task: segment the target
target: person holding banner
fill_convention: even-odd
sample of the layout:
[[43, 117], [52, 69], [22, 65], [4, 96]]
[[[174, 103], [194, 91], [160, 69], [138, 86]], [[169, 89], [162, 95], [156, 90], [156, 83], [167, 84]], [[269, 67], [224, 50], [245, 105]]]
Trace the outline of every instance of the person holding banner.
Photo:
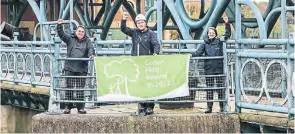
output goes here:
[[[191, 53], [192, 58], [193, 57], [197, 57], [203, 55], [204, 52], [206, 57], [207, 56], [223, 56], [223, 43], [217, 35], [217, 31], [215, 27], [210, 27], [207, 33], [207, 37], [204, 39], [204, 43], [200, 45], [196, 52]], [[224, 67], [223, 64], [223, 59], [206, 59], [208, 60], [204, 60], [204, 65], [205, 75], [219, 75], [223, 74]], [[218, 87], [224, 87], [225, 85], [223, 76], [214, 76], [212, 77], [206, 77], [206, 84], [209, 88], [214, 86], [214, 79]], [[228, 22], [228, 18], [224, 16], [225, 28], [226, 31], [224, 35], [225, 39], [229, 38], [231, 34], [231, 30], [230, 25]], [[215, 90], [211, 89], [207, 91], [207, 95], [206, 96], [207, 100], [213, 100], [213, 91]], [[212, 111], [213, 102], [207, 102], [207, 109], [204, 113], [211, 113]], [[224, 90], [219, 90], [218, 95], [218, 99], [222, 99], [224, 96]], [[220, 112], [223, 112], [223, 102], [219, 102], [220, 108]]]
[[[85, 27], [80, 25], [77, 28], [74, 36], [69, 35], [64, 33], [62, 25], [63, 21], [64, 20], [60, 19], [56, 22], [58, 23], [57, 27], [57, 31], [59, 36], [63, 42], [67, 43], [67, 58], [88, 58], [88, 57], [92, 59], [94, 56], [94, 51], [95, 53], [94, 47], [90, 40], [87, 37], [85, 33]], [[65, 63], [63, 71], [66, 76], [85, 76], [87, 75], [88, 67], [88, 61], [86, 60], [66, 60]], [[71, 89], [76, 88], [82, 90], [83, 87], [84, 89], [85, 83], [85, 78], [66, 78], [66, 86]], [[86, 114], [86, 111], [84, 109], [84, 103], [75, 103], [76, 106], [79, 114]], [[65, 91], [65, 96], [67, 100], [74, 100], [74, 91]], [[84, 91], [76, 91], [76, 100], [83, 101], [84, 99]], [[73, 104], [71, 103], [65, 103], [65, 107], [64, 114], [70, 114], [71, 108], [73, 108]]]
[[[147, 25], [146, 18], [143, 14], [138, 14], [135, 19], [136, 25], [137, 28], [130, 28], [126, 26], [126, 20], [127, 20], [129, 16], [128, 12], [124, 12], [123, 14], [123, 18], [121, 22], [121, 31], [132, 38], [132, 44], [131, 56], [150, 55], [158, 55], [160, 51], [160, 45], [158, 42], [157, 38], [156, 33], [149, 29]], [[152, 114], [153, 114], [154, 104], [155, 103], [140, 103], [139, 114], [147, 115]]]

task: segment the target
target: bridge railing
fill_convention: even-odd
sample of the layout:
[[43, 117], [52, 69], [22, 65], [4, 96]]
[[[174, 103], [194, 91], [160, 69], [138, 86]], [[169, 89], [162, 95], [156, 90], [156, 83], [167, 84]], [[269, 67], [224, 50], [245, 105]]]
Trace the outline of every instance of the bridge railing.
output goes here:
[[[275, 112], [280, 113], [285, 113], [289, 115], [289, 120], [294, 114], [294, 85], [292, 85], [292, 74], [294, 71], [294, 39], [240, 39], [235, 41], [230, 41], [227, 43], [235, 43], [236, 47], [235, 76], [236, 94], [235, 92], [236, 110], [237, 112], [241, 112], [241, 108], [261, 111]], [[246, 44], [254, 46], [257, 45], [264, 45], [264, 48], [258, 49], [253, 49], [243, 48], [241, 47]]]
[[[185, 102], [187, 107], [193, 107], [195, 102], [220, 102], [224, 104], [223, 110], [226, 111], [228, 110], [228, 96], [227, 67], [227, 55], [216, 57], [199, 57], [191, 58], [189, 75], [189, 79], [190, 95], [185, 97], [181, 97], [161, 100], [154, 100], [151, 102], [160, 103], [160, 107], [164, 107], [170, 104], [178, 105], [178, 107], [181, 105], [185, 107], [184, 104]], [[87, 76], [67, 76], [61, 71], [57, 70], [53, 71], [52, 81], [51, 104], [51, 109], [60, 109], [60, 104], [69, 103], [113, 103], [117, 104], [124, 103], [138, 103], [136, 102], [117, 102], [98, 101], [97, 90], [95, 73], [93, 72], [94, 68], [90, 68]], [[130, 51], [123, 51], [119, 48], [103, 48], [102, 45], [115, 44], [126, 44], [131, 41], [98, 41], [95, 42], [97, 55], [103, 56], [126, 55], [130, 55]], [[205, 75], [203, 67], [203, 62], [208, 59], [223, 59], [224, 69], [224, 73], [219, 75]], [[62, 61], [71, 60], [90, 60], [90, 67], [93, 67], [93, 61], [89, 59], [67, 58], [61, 58], [59, 51], [55, 51], [55, 55], [57, 55], [53, 62], [53, 68], [60, 68]], [[182, 53], [188, 53], [193, 52], [196, 50], [180, 49], [162, 49], [163, 54]], [[193, 41], [183, 42], [185, 43], [202, 43], [202, 40], [195, 40]], [[170, 44], [175, 44], [179, 43], [179, 41], [166, 41]], [[224, 53], [226, 53], [226, 45], [224, 42]], [[207, 94], [208, 90], [211, 92]], [[163, 43], [167, 43], [164, 40]], [[57, 45], [60, 43], [56, 43]]]
[[[291, 83], [292, 76], [291, 75], [294, 71], [294, 45], [293, 40], [276, 39], [258, 40], [253, 39], [249, 40], [242, 39], [237, 41], [231, 40], [227, 41], [227, 46], [237, 45], [237, 49], [227, 49], [227, 60], [228, 68], [227, 68], [228, 84], [224, 87], [234, 89], [236, 96], [236, 104], [237, 113], [241, 108], [284, 113], [294, 115], [294, 106], [292, 100], [294, 100], [294, 87]], [[54, 37], [51, 41], [16, 41], [1, 41], [1, 81], [9, 81], [16, 84], [23, 83], [35, 86], [50, 86], [57, 89], [52, 89], [52, 96], [56, 99], [50, 103], [64, 102], [75, 102], [75, 100], [67, 99], [63, 98], [64, 90], [65, 82], [65, 78], [62, 74], [62, 67], [64, 59], [65, 49], [60, 47], [61, 43], [58, 37]], [[199, 87], [203, 87], [203, 91], [191, 92], [196, 94], [196, 99], [192, 101], [191, 97], [179, 98], [172, 100], [166, 100], [161, 102], [167, 102], [174, 103], [176, 99], [179, 102], [207, 102], [205, 89], [206, 83], [201, 59], [196, 58], [192, 58], [190, 66], [190, 86], [192, 90], [199, 90]], [[119, 55], [129, 55], [131, 41], [99, 41], [91, 39], [96, 46], [96, 53], [98, 56]], [[87, 102], [100, 103], [95, 101], [96, 93], [95, 75], [93, 71], [90, 71], [87, 77], [84, 96], [86, 99], [80, 102]], [[272, 45], [285, 44], [287, 47], [281, 50], [261, 49], [250, 49], [240, 48], [245, 44], [256, 44], [261, 45], [265, 44]], [[187, 53], [195, 51], [197, 49], [185, 49], [173, 48], [162, 49], [163, 54], [180, 53]], [[163, 41], [163, 44], [168, 43], [174, 44], [199, 43], [203, 41], [180, 41], [174, 40], [172, 41]], [[117, 44], [125, 44], [126, 48], [119, 48], [103, 47], [102, 44]], [[61, 87], [56, 86], [52, 86], [54, 82], [53, 77], [60, 83]], [[55, 70], [57, 75], [51, 75]], [[214, 101], [223, 101], [215, 99]], [[198, 80], [197, 84], [194, 79]], [[228, 98], [228, 93], [225, 94]]]
[[[47, 41], [40, 42], [22, 41], [2, 41], [1, 44], [1, 81], [7, 81], [12, 82], [16, 84], [19, 83], [28, 84], [34, 86], [50, 86], [51, 66], [51, 58], [52, 60], [54, 50], [50, 48], [53, 42]], [[41, 44], [44, 47], [40, 47]]]

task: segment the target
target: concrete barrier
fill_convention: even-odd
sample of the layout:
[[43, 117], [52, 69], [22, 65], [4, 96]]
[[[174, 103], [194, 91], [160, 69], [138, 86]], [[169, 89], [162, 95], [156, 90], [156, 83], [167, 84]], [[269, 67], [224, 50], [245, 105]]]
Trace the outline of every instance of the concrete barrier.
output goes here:
[[33, 117], [32, 126], [32, 132], [35, 133], [240, 133], [240, 124], [238, 115], [234, 114], [157, 114], [149, 116], [130, 116], [130, 114], [124, 114], [91, 114], [81, 115], [77, 114], [61, 115], [54, 115], [38, 114]]

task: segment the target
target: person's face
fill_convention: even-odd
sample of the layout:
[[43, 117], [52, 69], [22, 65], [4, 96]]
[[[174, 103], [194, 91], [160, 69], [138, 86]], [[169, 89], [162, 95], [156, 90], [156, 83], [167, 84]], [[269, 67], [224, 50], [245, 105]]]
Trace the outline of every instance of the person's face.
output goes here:
[[82, 27], [78, 27], [78, 29], [76, 31], [76, 36], [77, 36], [79, 40], [83, 39], [83, 38], [85, 35], [85, 31]]
[[138, 20], [136, 23], [138, 29], [141, 30], [141, 31], [146, 29], [146, 22], [143, 20]]
[[215, 31], [213, 29], [209, 29], [208, 34], [208, 38], [211, 39], [215, 38], [216, 36]]

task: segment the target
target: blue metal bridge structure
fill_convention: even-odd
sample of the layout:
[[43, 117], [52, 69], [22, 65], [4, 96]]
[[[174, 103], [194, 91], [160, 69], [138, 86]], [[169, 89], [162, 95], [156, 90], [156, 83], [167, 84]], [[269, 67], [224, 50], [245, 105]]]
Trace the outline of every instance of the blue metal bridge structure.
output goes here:
[[[223, 77], [227, 78], [224, 87], [225, 94], [224, 99], [213, 99], [214, 103], [221, 101], [227, 104], [232, 94], [235, 100], [235, 113], [243, 113], [244, 109], [286, 114], [286, 120], [294, 122], [294, 98], [295, 94], [294, 49], [294, 1], [290, 0], [270, 0], [266, 2], [266, 8], [262, 11], [254, 1], [246, 0], [207, 0], [191, 1], [200, 3], [200, 13], [197, 19], [191, 19], [187, 12], [184, 4], [186, 0], [156, 0], [153, 6], [145, 7], [148, 24], [152, 14], [156, 14], [156, 22], [150, 28], [156, 32], [161, 46], [161, 54], [167, 54], [188, 53], [196, 51], [198, 44], [203, 43], [203, 39], [206, 35], [209, 28], [224, 23], [222, 17], [226, 14], [234, 30], [231, 38], [224, 43], [224, 51], [228, 54], [222, 57], [226, 66]], [[65, 78], [62, 74], [63, 62], [67, 60], [89, 60], [90, 65], [85, 88], [85, 101], [80, 102], [99, 104], [107, 102], [96, 101], [96, 92], [95, 73], [92, 60], [85, 59], [66, 58], [66, 46], [57, 35], [56, 30], [57, 18], [63, 18], [69, 33], [73, 33], [74, 28], [81, 24], [86, 27], [88, 35], [95, 46], [96, 56], [111, 56], [130, 55], [131, 45], [131, 40], [113, 40], [108, 38], [108, 34], [116, 15], [120, 10], [122, 5], [134, 21], [136, 14], [142, 13], [144, 0], [129, 1], [125, 0], [103, 0], [99, 2], [92, 0], [61, 0], [57, 1], [45, 0], [1, 0], [1, 9], [6, 10], [6, 20], [1, 25], [1, 104], [8, 104], [13, 106], [26, 108], [34, 110], [54, 112], [59, 110], [62, 102], [77, 102], [73, 100], [67, 100], [62, 97], [65, 90], [79, 90], [77, 89], [65, 89]], [[155, 102], [192, 103], [205, 102], [209, 101], [201, 97], [206, 89], [202, 64], [204, 57], [191, 58], [190, 69], [190, 89], [193, 94], [192, 99], [183, 99], [159, 101]], [[27, 29], [19, 28], [24, 12], [30, 7], [38, 22], [34, 27], [34, 32], [30, 33]], [[179, 39], [173, 40], [163, 40], [163, 33], [167, 30], [176, 30], [179, 35]], [[277, 38], [269, 37], [278, 23], [281, 35]], [[257, 38], [252, 38], [248, 32], [249, 28], [257, 30]], [[245, 16], [245, 7], [253, 13], [252, 17]], [[199, 80], [199, 84], [193, 82], [194, 78]], [[98, 13], [94, 12], [94, 8], [99, 8]], [[125, 47], [113, 47], [119, 45]], [[206, 9], [208, 2], [210, 6]], [[78, 20], [74, 19], [76, 14]], [[223, 108], [227, 110], [228, 105]]]

